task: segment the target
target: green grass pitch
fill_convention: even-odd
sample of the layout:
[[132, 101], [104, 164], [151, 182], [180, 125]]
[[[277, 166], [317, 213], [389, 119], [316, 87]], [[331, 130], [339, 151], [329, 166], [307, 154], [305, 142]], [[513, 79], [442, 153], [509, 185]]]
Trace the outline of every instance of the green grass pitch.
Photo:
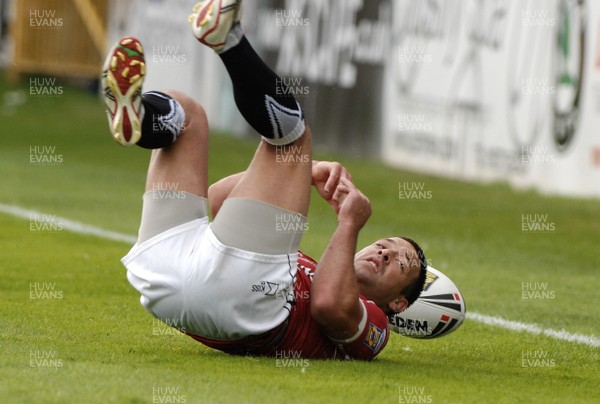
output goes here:
[[[138, 293], [129, 286], [119, 260], [128, 250], [128, 244], [69, 232], [59, 226], [36, 227], [36, 221], [0, 214], [1, 267], [0, 352], [0, 402], [146, 403], [169, 402], [204, 403], [288, 402], [359, 403], [506, 403], [597, 402], [600, 382], [599, 348], [485, 325], [468, 319], [458, 331], [440, 339], [420, 341], [393, 334], [386, 350], [373, 362], [301, 361], [279, 362], [272, 358], [233, 357], [211, 350], [159, 324], [140, 306]], [[374, 214], [359, 239], [362, 245], [384, 235], [410, 235], [421, 242], [432, 264], [452, 278], [465, 296], [468, 310], [573, 333], [599, 336], [598, 281], [600, 258], [598, 253], [600, 202], [540, 196], [530, 191], [515, 191], [502, 184], [477, 185], [397, 171], [375, 162], [320, 153], [317, 158], [338, 159], [349, 167], [358, 186], [372, 199]], [[0, 84], [5, 103], [0, 108], [2, 119], [2, 145], [0, 149], [0, 203], [14, 205], [132, 235], [137, 231], [148, 152], [122, 148], [110, 140], [100, 100], [67, 87], [59, 97], [33, 97], [24, 90], [26, 103], [17, 107], [6, 106], [8, 86]], [[257, 142], [218, 135], [211, 137], [210, 181], [245, 168]], [[318, 259], [336, 223], [330, 208], [315, 198], [302, 248]], [[547, 232], [523, 232], [522, 217], [528, 214], [544, 215], [553, 229]], [[399, 199], [399, 184], [422, 184], [430, 197], [405, 200]], [[546, 285], [546, 297], [523, 299], [523, 285]], [[37, 149], [55, 157], [56, 165], [41, 165], [31, 160]]]

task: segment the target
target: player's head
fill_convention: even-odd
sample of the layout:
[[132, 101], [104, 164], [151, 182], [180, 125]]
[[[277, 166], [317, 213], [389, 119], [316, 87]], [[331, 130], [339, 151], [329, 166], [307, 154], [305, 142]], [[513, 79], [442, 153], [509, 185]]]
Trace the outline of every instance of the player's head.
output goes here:
[[356, 253], [354, 259], [354, 265], [361, 294], [374, 302], [388, 314], [392, 312], [401, 312], [411, 305], [419, 296], [424, 286], [426, 275], [426, 259], [423, 251], [416, 242], [407, 237], [393, 237], [378, 240]]

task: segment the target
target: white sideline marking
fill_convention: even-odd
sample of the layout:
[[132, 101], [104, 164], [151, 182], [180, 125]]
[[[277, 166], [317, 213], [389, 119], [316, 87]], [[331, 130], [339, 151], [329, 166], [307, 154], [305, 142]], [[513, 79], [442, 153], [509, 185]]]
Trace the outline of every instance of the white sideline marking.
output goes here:
[[536, 324], [526, 323], [508, 320], [501, 317], [490, 316], [472, 312], [467, 312], [466, 317], [468, 319], [488, 325], [508, 329], [513, 331], [522, 332], [538, 335], [543, 335], [555, 339], [585, 345], [592, 347], [600, 347], [600, 339], [593, 336], [567, 332], [566, 330], [556, 330], [547, 328], [543, 328]]
[[17, 206], [0, 203], [0, 212], [2, 212], [13, 216], [30, 220], [34, 220], [37, 222], [51, 222], [57, 224], [61, 224], [62, 228], [78, 234], [90, 235], [110, 240], [124, 242], [132, 244], [136, 242], [137, 237], [107, 230], [61, 217], [52, 215], [44, 214], [38, 211], [25, 209]]
[[[595, 347], [600, 347], [600, 339], [595, 337], [581, 334], [570, 333], [565, 330], [557, 330], [541, 327], [536, 324], [526, 323], [508, 320], [501, 317], [490, 316], [474, 312], [467, 312], [466, 317], [467, 319], [488, 325], [507, 329], [518, 332], [526, 332], [531, 334], [542, 335], [555, 339]], [[62, 228], [77, 234], [90, 235], [110, 240], [125, 242], [131, 244], [136, 243], [136, 237], [134, 236], [111, 231], [79, 222], [56, 216], [52, 216], [33, 210], [25, 209], [17, 206], [0, 203], [0, 211], [13, 216], [30, 220], [43, 221], [49, 221], [50, 216], [53, 223], [61, 223]]]

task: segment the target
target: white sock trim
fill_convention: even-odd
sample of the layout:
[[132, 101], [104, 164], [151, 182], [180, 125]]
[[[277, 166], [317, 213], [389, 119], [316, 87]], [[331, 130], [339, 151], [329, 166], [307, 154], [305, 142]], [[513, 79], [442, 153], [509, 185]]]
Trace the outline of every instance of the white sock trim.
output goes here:
[[281, 138], [270, 138], [263, 136], [262, 137], [266, 142], [274, 146], [283, 146], [292, 143], [298, 139], [304, 134], [306, 127], [304, 119], [300, 119], [297, 124], [293, 131], [289, 133], [285, 136]]

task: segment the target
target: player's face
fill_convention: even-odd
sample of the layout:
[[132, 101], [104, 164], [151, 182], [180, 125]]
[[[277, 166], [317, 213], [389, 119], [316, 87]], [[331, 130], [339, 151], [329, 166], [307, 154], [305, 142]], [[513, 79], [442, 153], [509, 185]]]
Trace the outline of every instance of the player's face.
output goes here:
[[381, 307], [389, 307], [388, 304], [402, 298], [401, 291], [419, 276], [420, 262], [415, 249], [408, 241], [397, 237], [378, 240], [355, 254], [354, 263], [355, 271], [358, 281], [361, 294]]

